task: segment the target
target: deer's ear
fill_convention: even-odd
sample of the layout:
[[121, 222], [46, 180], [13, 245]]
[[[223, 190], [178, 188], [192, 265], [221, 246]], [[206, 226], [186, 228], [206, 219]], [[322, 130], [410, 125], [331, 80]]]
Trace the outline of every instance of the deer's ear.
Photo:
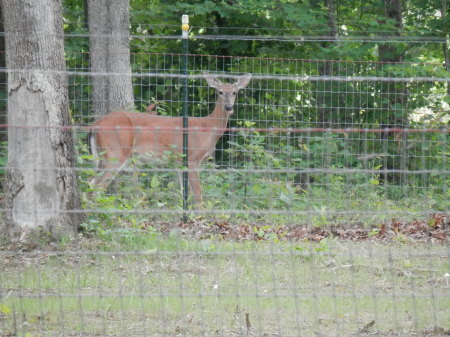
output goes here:
[[252, 75], [249, 73], [240, 77], [238, 81], [237, 81], [235, 85], [236, 85], [237, 89], [241, 89], [246, 87], [249, 83], [251, 79]]
[[215, 77], [211, 75], [210, 74], [205, 72], [206, 73], [203, 73], [204, 76], [207, 83], [209, 83], [207, 84], [213, 88], [218, 89], [223, 85], [223, 83]]

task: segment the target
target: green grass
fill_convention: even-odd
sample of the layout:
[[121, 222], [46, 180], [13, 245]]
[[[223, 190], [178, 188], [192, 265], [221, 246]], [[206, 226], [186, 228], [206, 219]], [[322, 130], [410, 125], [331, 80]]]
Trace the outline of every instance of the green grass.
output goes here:
[[37, 335], [155, 335], [164, 334], [213, 335], [260, 334], [299, 335], [346, 335], [358, 332], [372, 321], [376, 321], [370, 331], [382, 334], [405, 334], [420, 333], [435, 327], [450, 328], [450, 289], [444, 276], [450, 269], [448, 247], [437, 245], [415, 245], [339, 242], [330, 239], [317, 244], [305, 242], [291, 243], [277, 243], [193, 241], [155, 235], [147, 237], [143, 234], [139, 237], [98, 242], [82, 239], [75, 255], [69, 246], [60, 253], [50, 253], [1, 256], [0, 335], [32, 336]]

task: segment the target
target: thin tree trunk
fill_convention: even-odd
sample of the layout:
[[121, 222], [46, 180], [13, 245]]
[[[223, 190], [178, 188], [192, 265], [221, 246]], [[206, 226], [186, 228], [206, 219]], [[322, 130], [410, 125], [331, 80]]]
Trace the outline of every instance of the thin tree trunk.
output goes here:
[[[404, 109], [407, 103], [407, 89], [404, 83], [388, 83], [382, 83], [381, 91], [384, 97], [383, 101], [385, 102], [382, 107], [385, 115], [380, 116], [381, 120], [380, 127], [385, 128], [407, 127], [408, 122], [408, 117]], [[386, 159], [386, 167], [388, 171], [396, 169], [405, 169], [407, 152], [406, 151], [407, 133], [402, 133], [400, 139], [394, 134], [382, 133], [382, 141], [387, 143], [386, 148], [389, 155]], [[403, 27], [402, 16], [403, 0], [383, 0], [384, 14], [387, 19], [394, 20], [396, 29], [389, 35], [400, 36]], [[399, 47], [392, 43], [384, 43], [379, 46], [379, 59], [382, 63], [393, 63], [402, 61], [402, 52]], [[398, 187], [406, 182], [402, 179], [402, 175], [398, 173], [389, 173], [383, 177], [385, 185], [389, 182]], [[391, 76], [388, 72], [385, 76]]]
[[336, 40], [338, 36], [337, 19], [335, 4], [334, 0], [325, 0], [325, 4], [327, 8], [328, 25], [330, 29], [331, 34], [335, 40]]
[[[333, 82], [325, 79], [322, 83], [318, 81], [318, 90], [316, 99], [318, 111], [318, 119], [321, 127], [332, 127], [337, 118], [336, 113], [336, 108], [331, 107], [333, 98], [331, 93], [333, 86]], [[324, 0], [324, 4], [327, 9], [327, 19], [329, 31], [331, 37], [330, 41], [321, 43], [323, 48], [328, 48], [334, 44], [338, 37], [337, 18], [334, 0]], [[333, 62], [326, 60], [320, 61], [318, 69], [321, 76], [333, 76]]]
[[[129, 35], [129, 0], [91, 0], [87, 1], [88, 7], [88, 23], [91, 36], [90, 39], [91, 65], [93, 92], [92, 98], [93, 102], [94, 114], [100, 116], [104, 115], [111, 111], [121, 109], [129, 109], [134, 107], [133, 91], [132, 87], [130, 58]], [[120, 74], [118, 75], [107, 75], [107, 73]]]
[[[402, 92], [402, 95], [394, 95], [390, 90], [400, 91], [404, 91], [404, 84], [397, 85], [394, 83], [392, 84], [386, 83], [386, 103], [384, 107], [389, 114], [386, 118], [385, 124], [383, 127], [405, 126], [407, 122], [407, 117], [405, 113], [399, 114], [393, 109], [396, 107], [404, 107], [406, 104], [406, 93]], [[395, 21], [395, 26], [397, 29], [391, 35], [397, 36], [401, 36], [401, 29], [403, 28], [402, 17], [402, 0], [384, 0], [384, 9], [386, 17]], [[379, 61], [386, 63], [402, 62], [402, 51], [399, 47], [392, 43], [385, 43], [380, 45], [379, 50]]]
[[[405, 102], [407, 95], [393, 95], [392, 90], [399, 91], [404, 90], [404, 85], [399, 83], [399, 85], [387, 83], [383, 85], [383, 88], [386, 96], [384, 108], [389, 115], [385, 116], [385, 121], [382, 121], [384, 127], [404, 126], [407, 122], [407, 117], [404, 113], [398, 114], [394, 109], [399, 106], [402, 107], [407, 103]], [[402, 18], [402, 0], [383, 0], [384, 8], [384, 13], [387, 19], [394, 20], [396, 29], [390, 34], [394, 36], [400, 36], [403, 27]], [[402, 52], [399, 47], [392, 43], [384, 43], [379, 46], [379, 60], [384, 63], [393, 63], [402, 61]]]
[[[387, 18], [395, 21], [395, 27], [398, 29], [391, 33], [395, 36], [400, 36], [401, 34], [400, 30], [403, 28], [402, 17], [402, 0], [383, 0], [384, 9], [384, 13]], [[385, 43], [380, 45], [379, 49], [380, 61], [387, 62], [397, 62], [401, 61], [401, 53], [399, 49], [395, 44], [391, 43]]]
[[65, 72], [63, 27], [61, 1], [51, 0], [2, 0], [5, 21], [7, 65], [10, 72], [8, 78], [8, 122], [11, 126], [8, 133], [8, 166], [6, 177], [5, 217], [1, 231], [13, 235], [18, 235], [23, 241], [38, 239], [44, 235], [49, 238], [75, 234], [83, 218], [75, 211], [80, 209], [80, 202], [76, 176], [73, 169], [75, 161], [75, 152], [72, 132], [62, 127], [69, 125], [67, 82]]

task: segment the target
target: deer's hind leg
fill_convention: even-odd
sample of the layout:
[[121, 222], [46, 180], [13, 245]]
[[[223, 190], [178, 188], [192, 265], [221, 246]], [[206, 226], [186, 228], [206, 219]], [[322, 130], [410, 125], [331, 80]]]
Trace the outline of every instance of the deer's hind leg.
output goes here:
[[200, 179], [199, 174], [199, 166], [191, 163], [189, 166], [189, 171], [188, 176], [189, 184], [191, 188], [195, 198], [197, 204], [200, 205], [203, 203], [202, 196], [202, 192]]
[[90, 180], [89, 183], [91, 187], [101, 189], [105, 189], [109, 186], [116, 176], [126, 165], [128, 161], [122, 161], [124, 162], [113, 160], [106, 161], [105, 159], [102, 159], [99, 164], [98, 168], [98, 172], [95, 177]]

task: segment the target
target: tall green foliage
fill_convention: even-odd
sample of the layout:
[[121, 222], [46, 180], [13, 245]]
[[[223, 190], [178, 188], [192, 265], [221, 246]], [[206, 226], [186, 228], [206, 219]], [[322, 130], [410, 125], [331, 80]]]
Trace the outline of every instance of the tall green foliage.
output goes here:
[[[449, 113], [448, 83], [435, 81], [393, 82], [388, 78], [409, 77], [429, 77], [450, 78], [450, 73], [443, 67], [445, 42], [433, 40], [448, 36], [450, 21], [449, 16], [442, 16], [442, 0], [402, 0], [402, 23], [387, 14], [384, 0], [357, 1], [353, 0], [191, 0], [187, 1], [163, 0], [131, 0], [131, 60], [133, 70], [138, 73], [153, 73], [178, 74], [180, 67], [180, 21], [182, 13], [190, 15], [189, 67], [191, 74], [198, 75], [205, 71], [229, 73], [247, 73], [275, 76], [271, 78], [255, 79], [238, 99], [238, 108], [229, 126], [248, 128], [297, 128], [320, 127], [326, 128], [445, 127], [448, 123], [439, 118]], [[218, 147], [218, 165], [245, 168], [295, 169], [370, 170], [375, 172], [342, 175], [320, 172], [308, 175], [319, 186], [342, 187], [343, 196], [347, 192], [344, 187], [352, 184], [363, 188], [384, 186], [385, 196], [397, 199], [425, 187], [434, 186], [428, 190], [444, 196], [448, 178], [433, 173], [387, 175], [383, 170], [448, 170], [445, 160], [448, 155], [447, 134], [366, 133], [310, 134], [304, 132], [276, 134], [249, 131], [227, 133]], [[181, 100], [178, 78], [141, 77], [135, 79], [136, 110], [143, 111], [150, 102], [158, 102], [158, 114], [181, 114]], [[88, 51], [83, 0], [63, 0], [66, 7], [66, 33], [76, 33], [66, 39], [67, 61], [71, 69], [88, 69], [87, 55], [78, 53]], [[189, 95], [191, 115], [204, 116], [212, 110], [215, 98], [202, 79], [191, 79]], [[250, 185], [241, 177], [235, 178], [243, 184], [237, 192], [245, 200], [247, 193], [269, 194], [270, 186], [283, 187], [285, 203], [302, 199], [285, 185], [269, 177], [256, 178]], [[77, 90], [70, 91], [73, 116], [89, 115], [89, 79], [73, 76], [73, 85]], [[282, 179], [303, 183], [300, 173], [289, 172]], [[336, 81], [335, 77], [373, 77], [373, 80]], [[277, 80], [276, 76], [308, 76], [309, 80]], [[214, 178], [209, 182], [210, 194], [223, 195], [224, 191], [215, 189]], [[249, 39], [232, 39], [243, 34]], [[402, 185], [409, 185], [407, 189], [395, 189]], [[221, 185], [230, 187], [224, 178]], [[210, 35], [217, 39], [205, 39]], [[315, 80], [318, 76], [326, 79]]]

